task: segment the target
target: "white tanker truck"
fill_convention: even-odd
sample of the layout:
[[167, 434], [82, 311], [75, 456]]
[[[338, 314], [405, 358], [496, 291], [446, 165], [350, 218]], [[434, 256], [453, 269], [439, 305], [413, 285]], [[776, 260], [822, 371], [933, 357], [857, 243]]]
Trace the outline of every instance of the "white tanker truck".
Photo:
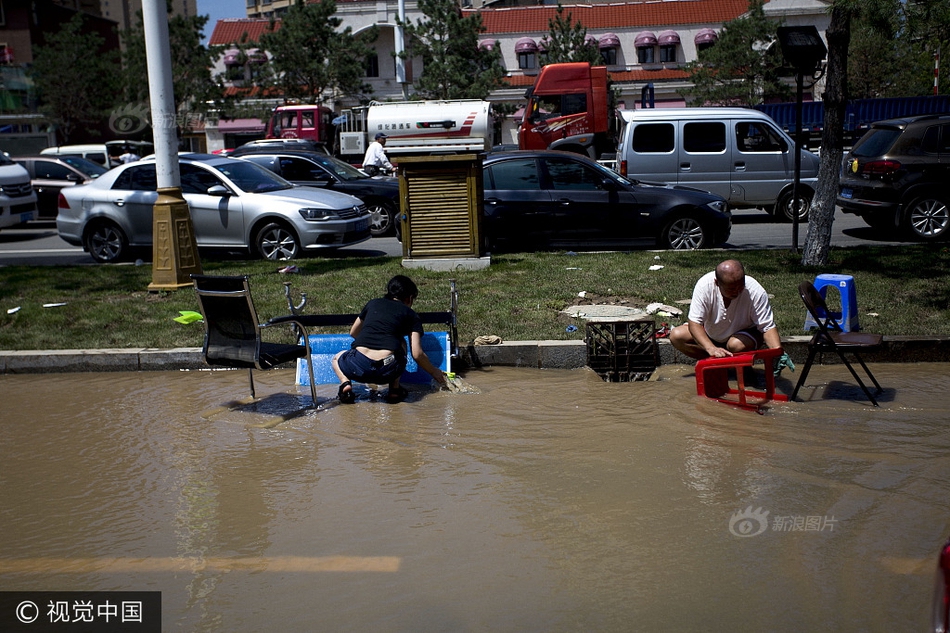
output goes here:
[[333, 121], [339, 129], [339, 154], [351, 160], [361, 161], [368, 146], [379, 131], [387, 135], [386, 152], [395, 161], [399, 156], [444, 153], [483, 152], [491, 149], [492, 126], [490, 101], [466, 100], [389, 102], [373, 102], [368, 106], [348, 109]]

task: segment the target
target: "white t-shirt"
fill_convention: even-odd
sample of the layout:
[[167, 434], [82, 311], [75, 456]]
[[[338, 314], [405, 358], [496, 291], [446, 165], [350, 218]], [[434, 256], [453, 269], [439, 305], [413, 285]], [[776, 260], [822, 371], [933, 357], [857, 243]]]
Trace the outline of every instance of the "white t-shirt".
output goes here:
[[715, 270], [703, 276], [696, 284], [693, 293], [688, 316], [689, 320], [702, 324], [708, 336], [714, 341], [723, 342], [736, 332], [755, 326], [761, 332], [765, 332], [775, 327], [774, 319], [767, 293], [757, 281], [748, 275], [745, 276], [745, 288], [726, 308], [724, 300], [715, 282]]
[[386, 155], [382, 144], [377, 141], [373, 141], [370, 145], [364, 157], [363, 166], [374, 166], [391, 170], [392, 166]]

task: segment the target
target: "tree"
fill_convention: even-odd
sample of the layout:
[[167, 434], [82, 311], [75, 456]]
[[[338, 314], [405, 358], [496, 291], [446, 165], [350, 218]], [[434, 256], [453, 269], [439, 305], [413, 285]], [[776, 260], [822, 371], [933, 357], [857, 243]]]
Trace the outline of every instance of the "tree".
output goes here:
[[417, 21], [416, 25], [406, 24], [406, 32], [411, 42], [411, 49], [422, 57], [423, 69], [415, 85], [416, 92], [424, 98], [437, 99], [484, 99], [494, 90], [506, 84], [506, 72], [501, 62], [501, 53], [499, 47], [480, 47], [478, 37], [484, 30], [480, 16], [476, 11], [465, 17], [454, 0], [419, 0], [418, 7], [426, 19]]
[[57, 32], [47, 35], [47, 45], [34, 48], [34, 63], [30, 72], [40, 96], [40, 109], [57, 127], [57, 132], [62, 142], [66, 144], [78, 125], [94, 126], [99, 124], [112, 108], [116, 100], [118, 85], [115, 79], [121, 74], [117, 50], [103, 50], [105, 40], [96, 33], [84, 29], [82, 14], [77, 14]]
[[365, 74], [365, 60], [372, 52], [367, 42], [375, 41], [378, 31], [375, 26], [357, 37], [349, 26], [338, 32], [343, 20], [334, 16], [336, 9], [335, 0], [324, 0], [310, 4], [298, 0], [283, 16], [279, 27], [272, 21], [271, 30], [260, 37], [260, 46], [270, 53], [273, 72], [273, 86], [285, 96], [313, 104], [323, 101], [326, 91], [338, 91], [346, 95], [359, 97], [370, 89], [361, 81]]
[[777, 28], [781, 25], [764, 16], [763, 0], [750, 0], [749, 10], [747, 14], [725, 24], [715, 45], [700, 52], [697, 60], [686, 64], [685, 68], [694, 87], [685, 92], [696, 105], [718, 105], [753, 106], [769, 99], [788, 100], [791, 95], [791, 88], [780, 76], [781, 54], [776, 41]]
[[817, 189], [809, 211], [809, 222], [802, 254], [802, 264], [806, 266], [818, 266], [827, 264], [830, 249], [831, 233], [835, 210], [839, 172], [843, 154], [844, 136], [844, 122], [847, 103], [848, 65], [848, 56], [850, 40], [850, 26], [854, 15], [859, 11], [857, 3], [862, 0], [836, 0], [832, 6], [830, 25], [826, 31], [828, 46], [828, 58], [824, 99], [824, 119]]
[[[175, 109], [180, 121], [187, 120], [189, 111], [204, 114], [222, 107], [224, 96], [223, 84], [213, 79], [210, 71], [214, 60], [220, 53], [220, 47], [207, 47], [202, 45], [203, 31], [208, 21], [209, 16], [190, 16], [172, 15], [170, 5], [168, 23]], [[125, 93], [128, 103], [148, 102], [149, 92], [147, 59], [142, 15], [139, 11], [137, 26], [127, 31], [124, 37], [125, 49], [124, 59]]]
[[555, 63], [578, 62], [588, 62], [593, 66], [604, 65], [597, 43], [587, 39], [587, 29], [579, 22], [573, 23], [572, 13], [568, 13], [565, 19], [563, 15], [564, 7], [558, 1], [555, 18], [549, 20], [549, 33], [544, 42], [543, 65]]

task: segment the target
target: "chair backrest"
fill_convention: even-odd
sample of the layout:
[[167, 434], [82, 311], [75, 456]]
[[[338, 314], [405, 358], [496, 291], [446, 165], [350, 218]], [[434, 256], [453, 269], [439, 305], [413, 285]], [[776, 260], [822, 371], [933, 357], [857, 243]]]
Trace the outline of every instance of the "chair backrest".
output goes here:
[[837, 321], [831, 317], [824, 299], [820, 293], [815, 287], [812, 282], [804, 281], [799, 286], [799, 293], [802, 300], [815, 322], [818, 324], [820, 333], [826, 335], [830, 331], [841, 331], [841, 327]]
[[192, 275], [194, 284], [205, 326], [204, 354], [208, 364], [236, 367], [259, 367], [260, 347], [261, 340], [258, 318], [252, 300], [247, 276], [218, 276]]

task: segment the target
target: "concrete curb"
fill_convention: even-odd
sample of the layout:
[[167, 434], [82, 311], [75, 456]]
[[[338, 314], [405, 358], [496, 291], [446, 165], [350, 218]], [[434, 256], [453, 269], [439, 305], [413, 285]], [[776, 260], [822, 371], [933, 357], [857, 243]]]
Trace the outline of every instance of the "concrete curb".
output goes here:
[[[0, 374], [126, 371], [186, 370], [207, 368], [200, 348], [157, 349], [152, 347], [125, 349], [0, 351]], [[582, 340], [560, 341], [514, 341], [493, 345], [477, 346], [471, 345], [461, 350], [461, 364], [468, 367], [505, 366], [550, 369], [574, 369], [586, 366], [587, 358], [586, 342]], [[950, 362], [950, 337], [889, 336], [884, 338], [884, 344], [880, 350], [862, 355], [869, 362]], [[783, 346], [795, 363], [805, 363], [809, 336], [792, 336], [783, 339]], [[664, 338], [658, 345], [660, 365], [677, 364], [694, 364], [694, 360], [679, 353]], [[824, 365], [841, 362], [836, 356], [825, 354], [818, 361]]]

